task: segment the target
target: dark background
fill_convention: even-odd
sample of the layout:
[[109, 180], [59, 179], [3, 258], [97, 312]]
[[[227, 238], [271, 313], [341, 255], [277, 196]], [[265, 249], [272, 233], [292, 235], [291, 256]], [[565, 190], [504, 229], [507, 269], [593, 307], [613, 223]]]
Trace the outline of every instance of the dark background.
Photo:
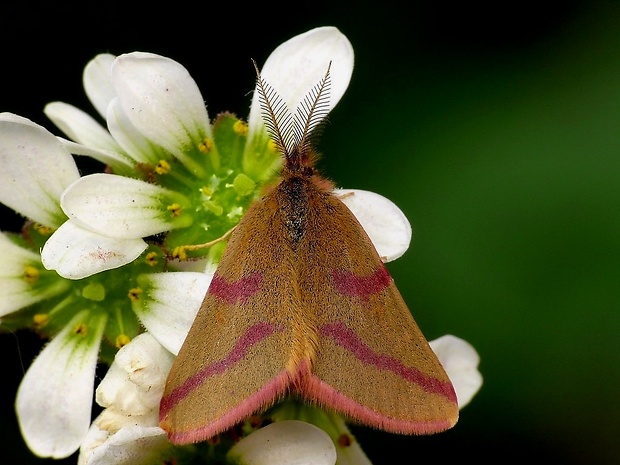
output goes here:
[[[321, 143], [323, 173], [341, 186], [374, 190], [401, 206], [413, 225], [414, 239], [408, 254], [388, 266], [419, 324], [430, 340], [448, 332], [469, 340], [479, 351], [485, 383], [452, 431], [431, 437], [403, 437], [355, 428], [358, 439], [375, 465], [390, 464], [393, 452], [416, 461], [423, 459], [491, 461], [507, 459], [569, 464], [620, 464], [619, 338], [620, 324], [620, 7], [619, 1], [509, 2], [509, 6], [423, 1], [403, 6], [387, 1], [336, 6], [316, 2], [275, 7], [260, 1], [249, 5], [179, 1], [168, 4], [106, 3], [36, 6], [30, 2], [0, 6], [1, 63], [0, 110], [21, 114], [59, 134], [41, 112], [45, 103], [60, 99], [92, 112], [81, 86], [82, 68], [97, 52], [150, 51], [170, 57], [187, 67], [203, 92], [211, 116], [226, 109], [246, 117], [254, 78], [250, 57], [262, 64], [273, 48], [294, 35], [316, 26], [335, 25], [351, 39], [357, 60], [350, 88], [331, 116]], [[14, 394], [24, 369], [41, 346], [37, 339], [21, 333], [0, 336], [3, 393], [0, 408], [0, 453], [3, 463], [53, 463], [32, 458], [20, 438], [13, 411]], [[13, 229], [19, 225], [9, 209], [1, 208], [3, 229]]]

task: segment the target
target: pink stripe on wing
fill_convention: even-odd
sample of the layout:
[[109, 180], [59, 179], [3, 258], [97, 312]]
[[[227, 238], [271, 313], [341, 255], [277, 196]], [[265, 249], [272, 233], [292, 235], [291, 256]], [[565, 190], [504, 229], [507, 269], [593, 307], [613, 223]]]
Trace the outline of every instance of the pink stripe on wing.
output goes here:
[[244, 358], [251, 347], [278, 331], [282, 331], [285, 328], [269, 323], [257, 323], [247, 329], [243, 335], [238, 340], [227, 356], [208, 365], [188, 378], [168, 395], [163, 397], [160, 404], [160, 420], [179, 402], [201, 385], [208, 378], [214, 375], [222, 373]]
[[332, 275], [335, 288], [341, 294], [345, 296], [367, 298], [371, 295], [379, 292], [388, 287], [392, 281], [391, 276], [382, 263], [375, 272], [367, 276], [359, 276], [349, 271], [333, 270]]
[[267, 407], [275, 401], [277, 397], [285, 392], [291, 381], [290, 374], [287, 370], [284, 370], [267, 383], [258, 391], [242, 401], [240, 404], [229, 410], [223, 415], [212, 422], [197, 428], [185, 431], [177, 431], [169, 435], [170, 441], [176, 444], [185, 444], [203, 441], [230, 428], [241, 421], [258, 411], [263, 407]]
[[234, 304], [238, 302], [244, 302], [259, 291], [262, 285], [262, 274], [259, 272], [253, 272], [238, 280], [230, 283], [216, 273], [213, 277], [210, 286], [208, 290], [208, 294], [213, 295], [221, 299], [230, 304]]
[[323, 325], [318, 329], [321, 336], [330, 338], [338, 345], [346, 349], [359, 360], [364, 363], [396, 374], [407, 381], [417, 384], [427, 392], [443, 395], [455, 404], [457, 401], [455, 392], [451, 383], [441, 381], [426, 375], [417, 369], [405, 366], [398, 359], [382, 354], [376, 352], [365, 344], [355, 333], [352, 329], [348, 327], [342, 322], [337, 321]]

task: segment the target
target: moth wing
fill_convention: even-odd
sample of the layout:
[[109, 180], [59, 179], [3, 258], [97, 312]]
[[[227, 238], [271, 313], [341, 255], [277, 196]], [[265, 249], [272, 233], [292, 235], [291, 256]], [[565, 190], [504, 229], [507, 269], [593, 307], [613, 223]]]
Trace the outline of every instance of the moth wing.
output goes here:
[[281, 226], [273, 196], [268, 196], [252, 205], [233, 232], [202, 305], [169, 374], [160, 408], [160, 424], [173, 443], [182, 444], [201, 441], [229, 428], [277, 400], [287, 389], [290, 382], [287, 366], [292, 358], [291, 327], [285, 313], [277, 309], [292, 307], [290, 287], [292, 268], [285, 265], [292, 260], [285, 255], [291, 252], [282, 242], [284, 233], [273, 229]]
[[453, 387], [443, 367], [422, 333], [369, 238], [355, 217], [345, 205], [333, 195], [312, 198], [309, 210], [314, 216], [307, 221], [308, 228], [302, 251], [310, 265], [300, 268], [305, 272], [300, 278], [301, 288], [308, 292], [303, 297], [304, 304], [314, 317], [319, 342], [310, 375], [306, 377], [302, 392], [305, 397], [342, 413], [363, 424], [396, 433], [411, 434], [427, 434], [448, 429], [456, 423], [458, 416], [458, 405]]

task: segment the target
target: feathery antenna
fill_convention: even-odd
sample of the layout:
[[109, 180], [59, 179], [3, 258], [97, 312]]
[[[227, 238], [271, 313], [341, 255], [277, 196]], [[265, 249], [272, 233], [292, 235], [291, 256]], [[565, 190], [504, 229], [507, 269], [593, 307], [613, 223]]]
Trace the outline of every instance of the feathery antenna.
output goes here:
[[326, 121], [329, 110], [329, 93], [331, 85], [330, 71], [331, 60], [324, 76], [310, 91], [299, 104], [293, 116], [290, 111], [278, 93], [261, 76], [255, 61], [252, 60], [256, 71], [257, 79], [257, 88], [264, 122], [272, 139], [285, 159], [287, 167], [294, 170], [303, 166], [309, 162], [310, 155]]

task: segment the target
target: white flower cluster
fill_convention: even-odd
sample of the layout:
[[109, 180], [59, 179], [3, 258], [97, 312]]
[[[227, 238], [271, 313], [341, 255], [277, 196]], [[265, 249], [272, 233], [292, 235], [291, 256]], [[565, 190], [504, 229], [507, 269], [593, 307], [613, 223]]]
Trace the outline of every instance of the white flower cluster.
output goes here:
[[[106, 128], [83, 111], [61, 101], [48, 104], [44, 112], [68, 138], [57, 137], [30, 120], [8, 113], [0, 113], [0, 201], [52, 233], [44, 243], [40, 255], [7, 233], [0, 233], [3, 254], [0, 263], [0, 319], [34, 305], [50, 305], [49, 312], [35, 315], [42, 325], [76, 299], [71, 287], [83, 283], [79, 296], [94, 305], [70, 314], [29, 368], [19, 388], [16, 405], [21, 431], [30, 449], [40, 457], [64, 458], [79, 450], [80, 465], [147, 464], [168, 454], [172, 447], [158, 424], [158, 408], [168, 370], [188, 331], [212, 277], [213, 263], [207, 260], [200, 271], [174, 271], [142, 273], [138, 279], [145, 293], [130, 306], [146, 331], [120, 348], [109, 370], [96, 391], [96, 402], [105, 409], [91, 424], [93, 381], [102, 339], [119, 310], [96, 307], [110, 292], [111, 288], [89, 278], [106, 272], [121, 270], [146, 253], [149, 236], [195, 226], [199, 222], [189, 214], [176, 214], [191, 210], [193, 190], [181, 191], [136, 175], [143, 166], [157, 167], [148, 173], [155, 178], [176, 163], [184, 175], [210, 181], [213, 189], [201, 189], [203, 208], [218, 209], [210, 195], [220, 187], [208, 171], [220, 163], [211, 122], [198, 87], [185, 68], [173, 60], [155, 54], [135, 52], [116, 57], [109, 54], [98, 55], [84, 69], [84, 88], [94, 107], [106, 123]], [[323, 76], [327, 63], [332, 61], [330, 111], [338, 102], [348, 87], [353, 68], [353, 50], [346, 36], [334, 27], [319, 27], [291, 39], [274, 50], [261, 70], [262, 77], [273, 85], [289, 108], [296, 108], [308, 90]], [[248, 464], [369, 464], [359, 445], [343, 450], [324, 431], [304, 422], [277, 422], [248, 436], [230, 451], [231, 457]], [[381, 257], [390, 262], [405, 253], [411, 240], [411, 226], [399, 207], [378, 194], [357, 190], [340, 190], [342, 197], [369, 234]], [[466, 342], [451, 335], [431, 342], [455, 386], [460, 406], [466, 405], [482, 384], [476, 351]], [[249, 113], [242, 156], [249, 160], [267, 138], [256, 94]], [[94, 174], [81, 177], [72, 155], [90, 156], [108, 165], [114, 174]], [[247, 161], [244, 166], [258, 179], [280, 161], [268, 158], [258, 167]], [[45, 286], [31, 284], [50, 271], [54, 273]], [[205, 163], [198, 162], [200, 153], [208, 155]], [[225, 184], [237, 188], [243, 180]], [[348, 432], [343, 422], [336, 429]]]

